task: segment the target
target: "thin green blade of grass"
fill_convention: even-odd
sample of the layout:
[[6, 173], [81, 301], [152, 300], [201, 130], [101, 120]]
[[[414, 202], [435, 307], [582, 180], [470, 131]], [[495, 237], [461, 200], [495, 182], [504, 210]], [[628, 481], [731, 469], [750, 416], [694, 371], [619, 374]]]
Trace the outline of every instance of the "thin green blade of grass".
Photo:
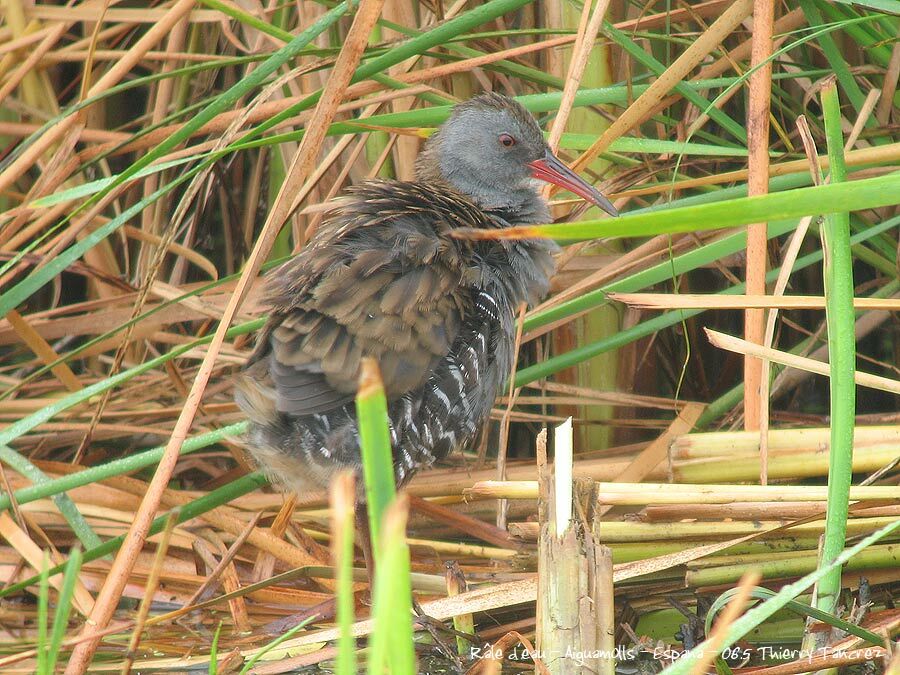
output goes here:
[[254, 655], [248, 660], [240, 671], [240, 675], [247, 675], [260, 659], [267, 654], [269, 654], [284, 642], [290, 639], [317, 618], [318, 614], [306, 618], [283, 634], [276, 638], [254, 653]]
[[458, 233], [463, 237], [521, 239], [541, 237], [569, 243], [607, 237], [631, 237], [692, 232], [701, 230], [722, 229], [751, 223], [802, 217], [806, 215], [892, 206], [900, 203], [900, 171], [889, 174], [845, 183], [836, 183], [714, 203], [668, 209], [663, 211], [584, 221], [572, 224], [523, 226], [485, 232], [468, 230]]
[[380, 548], [380, 534], [385, 512], [396, 493], [393, 456], [390, 436], [386, 397], [377, 363], [373, 359], [367, 358], [362, 361], [356, 405], [367, 507], [372, 541], [376, 555]]
[[[831, 432], [826, 523], [820, 565], [828, 565], [844, 548], [849, 502], [849, 490], [852, 479], [852, 463], [856, 386], [854, 380], [856, 357], [853, 268], [848, 210], [827, 214], [821, 230], [824, 259], [824, 287], [830, 371], [830, 412]], [[840, 104], [837, 91], [836, 81], [832, 78], [821, 91], [830, 166], [829, 176], [833, 185], [846, 184], [847, 172], [844, 160]], [[841, 569], [837, 567], [823, 577], [818, 587], [816, 607], [828, 612], [834, 611], [841, 588]]]
[[[855, 8], [835, 6], [831, 3], [819, 0], [818, 7], [834, 23], [841, 26], [844, 31], [859, 47], [865, 51], [867, 61], [881, 68], [888, 68], [891, 56], [891, 49], [888, 45], [892, 44], [898, 33], [898, 25], [895, 23], [888, 28], [886, 33], [882, 33], [877, 29], [883, 20], [892, 19], [896, 22], [896, 17], [887, 17], [876, 14], [870, 14], [866, 17], [879, 20], [860, 23], [855, 20], [861, 17]], [[899, 11], [896, 5], [893, 10], [894, 15]]]
[[[828, 32], [821, 35], [816, 40], [821, 48], [824, 55], [854, 108], [859, 112], [865, 100], [865, 96], [856, 81], [845, 58], [832, 33]], [[814, 0], [799, 0], [799, 4], [806, 18], [807, 24], [811, 27], [821, 27], [826, 23]]]
[[[853, 547], [845, 550], [829, 564], [805, 576], [796, 582], [785, 586], [769, 600], [749, 610], [729, 627], [724, 641], [720, 646], [720, 651], [726, 649], [786, 606], [788, 602], [808, 589], [833, 570], [838, 569], [856, 554], [900, 529], [900, 519], [866, 537]], [[663, 670], [661, 675], [689, 675], [694, 665], [702, 656], [707, 646], [706, 640]]]
[[370, 656], [367, 669], [370, 675], [379, 675], [386, 671], [398, 675], [414, 675], [416, 671], [412, 623], [412, 619], [409, 548], [406, 542], [406, 526], [408, 514], [408, 499], [402, 495], [391, 503], [384, 515], [380, 554], [376, 572], [373, 606], [373, 617], [375, 629], [370, 639]]
[[[45, 208], [59, 203], [88, 197], [105, 190], [114, 185], [120, 176], [119, 173], [111, 176], [80, 184], [35, 200], [28, 204], [28, 208]], [[188, 156], [146, 167], [131, 176], [132, 181], [159, 173], [168, 169], [177, 167], [188, 163], [194, 160], [197, 156]]]
[[[133, 473], [158, 463], [164, 451], [164, 446], [158, 446], [149, 450], [124, 457], [74, 473], [68, 474], [16, 490], [12, 496], [17, 504], [24, 504], [48, 497], [61, 494], [73, 489], [98, 482], [113, 477]], [[213, 431], [191, 437], [185, 441], [181, 454], [189, 454], [244, 433], [247, 428], [247, 422], [239, 422]], [[10, 508], [13, 498], [8, 494], [0, 494], [0, 511]]]
[[[817, 608], [796, 600], [791, 600], [785, 604], [785, 609], [795, 613], [800, 616], [810, 618], [866, 640], [875, 646], [886, 646], [886, 641], [884, 637], [855, 624], [844, 620], [832, 613]], [[723, 608], [736, 593], [738, 589], [729, 589], [720, 595], [713, 603], [707, 613], [705, 621], [707, 635], [712, 627], [713, 621], [719, 610]], [[766, 600], [775, 597], [776, 593], [762, 587], [755, 587], [751, 592], [751, 596], [759, 599]]]
[[208, 667], [208, 675], [216, 675], [218, 662], [218, 645], [223, 622], [219, 621], [216, 628], [210, 648], [210, 659]]
[[[102, 544], [101, 540], [93, 530], [70, 497], [64, 493], [57, 493], [52, 495], [53, 501], [76, 536], [86, 548], [93, 548]], [[28, 459], [5, 444], [0, 443], [0, 459], [20, 474], [33, 482], [35, 486], [44, 486], [50, 482], [49, 477], [40, 470]], [[8, 501], [8, 496], [0, 494], [0, 499], [6, 498]]]
[[67, 630], [72, 607], [72, 601], [76, 585], [83, 561], [83, 554], [81, 548], [76, 545], [69, 550], [63, 578], [54, 615], [53, 625], [48, 648], [47, 667], [49, 673], [55, 673], [62, 642]]
[[37, 622], [37, 636], [36, 640], [37, 652], [37, 665], [36, 672], [40, 675], [52, 675], [52, 671], [48, 670], [49, 653], [47, 640], [49, 617], [49, 573], [50, 565], [49, 552], [44, 548], [43, 553], [38, 591]]

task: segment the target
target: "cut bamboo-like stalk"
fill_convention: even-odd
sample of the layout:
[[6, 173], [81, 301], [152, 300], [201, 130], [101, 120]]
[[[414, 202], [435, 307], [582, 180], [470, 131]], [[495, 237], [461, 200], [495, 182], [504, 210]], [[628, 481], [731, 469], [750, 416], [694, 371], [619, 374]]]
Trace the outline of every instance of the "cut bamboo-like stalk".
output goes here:
[[[787, 521], [699, 522], [661, 523], [640, 523], [620, 521], [603, 521], [602, 526], [604, 541], [612, 543], [621, 542], [647, 542], [661, 540], [728, 538], [764, 532], [786, 525]], [[883, 517], [849, 519], [847, 526], [848, 535], [868, 534], [879, 528], [895, 523], [896, 519], [893, 515]], [[540, 524], [533, 522], [510, 523], [510, 532], [525, 539], [533, 541], [538, 539], [540, 532]], [[820, 520], [793, 526], [788, 531], [791, 535], [804, 536], [813, 536], [824, 531], [825, 520]], [[560, 567], [555, 571], [561, 575], [564, 569]]]
[[[821, 515], [825, 510], [825, 502], [792, 502], [734, 502], [727, 504], [709, 504], [655, 505], [647, 506], [641, 513], [642, 519], [652, 522], [689, 519], [710, 520], [716, 519], [757, 520], [802, 518]], [[855, 509], [855, 515], [880, 516], [892, 516], [900, 517], [900, 504], [892, 506], [873, 506]]]
[[[827, 498], [827, 488], [823, 486], [771, 486], [719, 484], [701, 485], [657, 483], [624, 483], [602, 482], [597, 484], [597, 502], [601, 504], [624, 505], [669, 504], [728, 504], [734, 502], [822, 502]], [[482, 481], [474, 485], [467, 494], [490, 498], [533, 499], [538, 498], [538, 481]], [[900, 486], [852, 486], [850, 490], [851, 501], [900, 500]]]
[[[735, 431], [686, 434], [676, 437], [672, 447], [672, 454], [674, 459], [707, 456], [731, 456], [735, 453], [756, 453], [759, 448], [759, 435], [752, 432]], [[814, 428], [769, 430], [769, 449], [773, 451], [782, 450], [801, 452], [826, 452], [830, 444], [830, 427], [825, 427]], [[854, 445], [856, 449], [880, 445], [896, 445], [900, 455], [900, 425], [880, 425], [878, 426], [858, 426], [854, 438]]]
[[[801, 576], [815, 570], [817, 566], [817, 551], [810, 551], [806, 553], [771, 554], [766, 560], [754, 560], [744, 563], [709, 567], [688, 570], [685, 579], [687, 584], [692, 587], [731, 584], [749, 569], [758, 569], [766, 579]], [[900, 548], [895, 544], [873, 546], [858, 554], [846, 564], [846, 570], [861, 570], [885, 568], [897, 568], [900, 564]]]

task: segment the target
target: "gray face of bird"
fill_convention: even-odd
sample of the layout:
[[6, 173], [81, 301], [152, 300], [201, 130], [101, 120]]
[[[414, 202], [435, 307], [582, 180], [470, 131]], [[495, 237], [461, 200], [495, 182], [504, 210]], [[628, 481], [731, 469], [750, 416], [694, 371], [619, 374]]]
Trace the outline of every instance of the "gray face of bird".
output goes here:
[[556, 158], [550, 150], [534, 117], [516, 101], [496, 94], [488, 94], [476, 97], [455, 107], [450, 117], [429, 142], [428, 161], [435, 162], [442, 177], [482, 205], [498, 207], [514, 207], [537, 198], [535, 179], [551, 183], [571, 191], [613, 215], [619, 214], [605, 197]]
[[[535, 120], [525, 110], [517, 110], [511, 101], [506, 105], [479, 105], [479, 98], [457, 107], [439, 132], [438, 158], [441, 172], [451, 183], [468, 188], [463, 190], [476, 196], [492, 194], [511, 194], [521, 190], [535, 191], [529, 163], [541, 159], [546, 154], [546, 144]], [[498, 97], [491, 97], [490, 102], [503, 101]]]

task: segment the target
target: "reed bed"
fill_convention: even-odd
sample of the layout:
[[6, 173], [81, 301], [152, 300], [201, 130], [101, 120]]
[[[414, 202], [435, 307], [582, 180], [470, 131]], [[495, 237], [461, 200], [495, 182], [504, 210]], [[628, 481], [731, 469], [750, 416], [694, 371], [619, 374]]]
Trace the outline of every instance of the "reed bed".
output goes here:
[[[898, 298], [900, 6], [892, 2], [706, 0], [680, 3], [365, 0], [238, 4], [216, 0], [163, 0], [142, 6], [39, 4], [4, 0], [0, 19], [0, 672], [496, 673], [501, 672], [741, 672], [773, 675], [850, 666], [900, 673], [896, 638], [900, 629], [900, 455]], [[262, 274], [307, 244], [344, 188], [371, 177], [410, 179], [420, 145], [455, 103], [487, 88], [515, 96], [536, 115], [559, 155], [608, 194], [624, 216], [605, 219], [561, 193], [551, 195], [555, 224], [498, 232], [503, 237], [553, 236], [562, 246], [550, 296], [522, 317], [519, 361], [479, 448], [418, 474], [398, 497], [384, 468], [383, 392], [373, 363], [358, 401], [366, 439], [366, 473], [377, 571], [373, 587], [354, 541], [350, 475], [318, 493], [286, 496], [268, 487], [240, 447], [244, 424], [232, 399], [231, 373], [247, 357], [264, 316]], [[540, 652], [549, 645], [600, 650], [586, 671]], [[571, 457], [537, 439], [571, 417]]]

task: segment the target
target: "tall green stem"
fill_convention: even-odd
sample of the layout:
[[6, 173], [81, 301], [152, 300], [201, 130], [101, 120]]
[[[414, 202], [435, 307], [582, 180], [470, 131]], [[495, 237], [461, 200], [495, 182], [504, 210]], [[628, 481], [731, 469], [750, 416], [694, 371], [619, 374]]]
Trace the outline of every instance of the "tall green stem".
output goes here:
[[[827, 214], [821, 231], [824, 255], [824, 282], [829, 359], [831, 367], [830, 389], [831, 437], [826, 525], [819, 566], [827, 566], [842, 552], [845, 542], [849, 492], [852, 475], [852, 457], [855, 416], [855, 390], [854, 375], [856, 347], [855, 343], [853, 297], [854, 291], [850, 237], [849, 212]], [[840, 126], [841, 116], [836, 82], [834, 78], [821, 90], [830, 168], [830, 181], [835, 184], [847, 181], [843, 150], [843, 139]], [[829, 612], [834, 610], [841, 587], [841, 569], [837, 567], [823, 577], [818, 586], [817, 607]]]
[[384, 512], [396, 493], [386, 397], [377, 363], [371, 359], [364, 359], [356, 402], [358, 425], [370, 529], [374, 552], [377, 556], [381, 550], [380, 535], [383, 523]]

